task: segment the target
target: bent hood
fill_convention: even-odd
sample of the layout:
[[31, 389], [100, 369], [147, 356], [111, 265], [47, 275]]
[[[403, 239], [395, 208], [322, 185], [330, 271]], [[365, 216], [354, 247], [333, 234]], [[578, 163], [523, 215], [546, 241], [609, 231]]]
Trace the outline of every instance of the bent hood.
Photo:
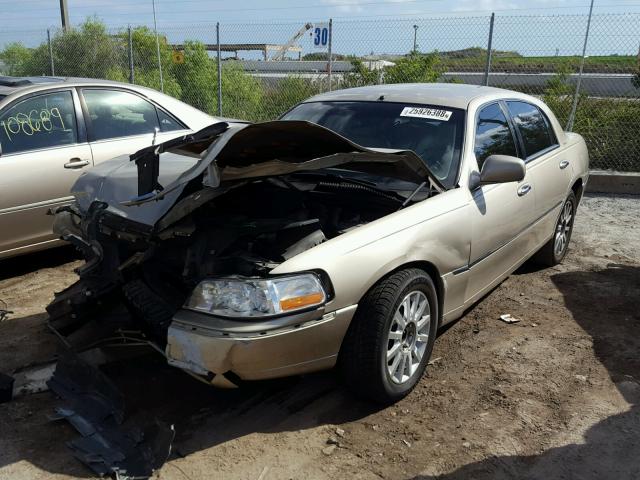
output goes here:
[[82, 210], [86, 212], [93, 201], [106, 202], [111, 212], [143, 224], [152, 226], [169, 211], [179, 198], [186, 185], [197, 179], [206, 187], [224, 192], [235, 183], [256, 178], [283, 175], [298, 171], [308, 171], [340, 166], [346, 169], [418, 183], [427, 182], [439, 190], [445, 189], [422, 160], [413, 151], [365, 148], [326, 128], [306, 121], [273, 121], [256, 124], [237, 124], [217, 123], [199, 132], [144, 149], [128, 157], [118, 157], [90, 169], [78, 179], [72, 189]]

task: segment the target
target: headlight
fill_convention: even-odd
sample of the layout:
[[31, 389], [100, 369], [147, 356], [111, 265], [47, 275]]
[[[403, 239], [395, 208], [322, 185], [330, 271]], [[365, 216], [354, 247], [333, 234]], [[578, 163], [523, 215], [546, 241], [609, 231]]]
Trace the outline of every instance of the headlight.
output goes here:
[[326, 294], [317, 276], [309, 273], [293, 276], [268, 279], [230, 278], [205, 280], [198, 285], [185, 305], [186, 308], [211, 314], [232, 317], [260, 317], [287, 313], [311, 307], [322, 305], [326, 300]]

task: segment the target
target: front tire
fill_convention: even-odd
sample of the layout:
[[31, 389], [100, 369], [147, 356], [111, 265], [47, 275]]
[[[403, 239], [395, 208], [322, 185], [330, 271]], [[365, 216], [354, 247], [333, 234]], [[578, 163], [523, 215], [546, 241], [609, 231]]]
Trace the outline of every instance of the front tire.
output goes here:
[[380, 281], [366, 295], [360, 304], [343, 343], [339, 360], [339, 370], [346, 384], [356, 395], [385, 404], [396, 402], [410, 393], [424, 373], [434, 345], [439, 317], [437, 295], [433, 281], [424, 271], [417, 269], [405, 269], [397, 272]]
[[540, 250], [537, 254], [535, 260], [544, 266], [550, 267], [561, 263], [566, 256], [573, 228], [577, 205], [577, 200], [575, 195], [572, 191], [568, 196], [563, 205], [555, 225], [553, 236]]

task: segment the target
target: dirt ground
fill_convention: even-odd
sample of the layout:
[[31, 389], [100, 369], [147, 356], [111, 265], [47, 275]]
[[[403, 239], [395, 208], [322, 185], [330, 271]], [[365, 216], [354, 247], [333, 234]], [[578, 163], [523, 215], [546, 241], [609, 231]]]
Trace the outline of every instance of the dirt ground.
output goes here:
[[[109, 372], [126, 393], [132, 410], [150, 412], [175, 425], [176, 438], [170, 459], [154, 477], [162, 479], [377, 479], [640, 479], [640, 197], [613, 197], [592, 196], [585, 198], [578, 213], [570, 253], [562, 266], [544, 270], [526, 264], [442, 335], [436, 343], [431, 366], [413, 393], [396, 405], [384, 409], [355, 400], [337, 384], [331, 372], [258, 384], [235, 390], [214, 390], [163, 364], [161, 358], [111, 367]], [[75, 280], [73, 251], [61, 249], [3, 262], [0, 268], [0, 297], [15, 314], [0, 324], [0, 371], [6, 372], [54, 353], [54, 340], [44, 327], [44, 308], [55, 292]], [[91, 478], [91, 473], [71, 456], [64, 443], [76, 435], [69, 425], [47, 420], [56, 401], [50, 393], [41, 393], [0, 405], [0, 479]], [[498, 319], [507, 312], [523, 321], [509, 326]], [[327, 449], [329, 440], [339, 445]]]

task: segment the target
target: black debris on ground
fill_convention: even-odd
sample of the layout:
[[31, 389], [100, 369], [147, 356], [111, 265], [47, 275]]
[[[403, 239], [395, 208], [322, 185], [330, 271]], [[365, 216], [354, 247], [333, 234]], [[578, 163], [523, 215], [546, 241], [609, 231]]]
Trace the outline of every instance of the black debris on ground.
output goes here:
[[83, 361], [72, 353], [66, 352], [59, 361], [53, 376], [48, 383], [51, 390], [64, 401], [55, 410], [52, 420], [66, 420], [79, 432], [81, 436], [69, 442], [68, 446], [75, 457], [100, 476], [112, 475], [121, 480], [148, 478], [165, 463], [170, 453], [175, 433], [173, 428], [156, 419], [126, 419], [124, 398], [115, 385], [97, 368]]

